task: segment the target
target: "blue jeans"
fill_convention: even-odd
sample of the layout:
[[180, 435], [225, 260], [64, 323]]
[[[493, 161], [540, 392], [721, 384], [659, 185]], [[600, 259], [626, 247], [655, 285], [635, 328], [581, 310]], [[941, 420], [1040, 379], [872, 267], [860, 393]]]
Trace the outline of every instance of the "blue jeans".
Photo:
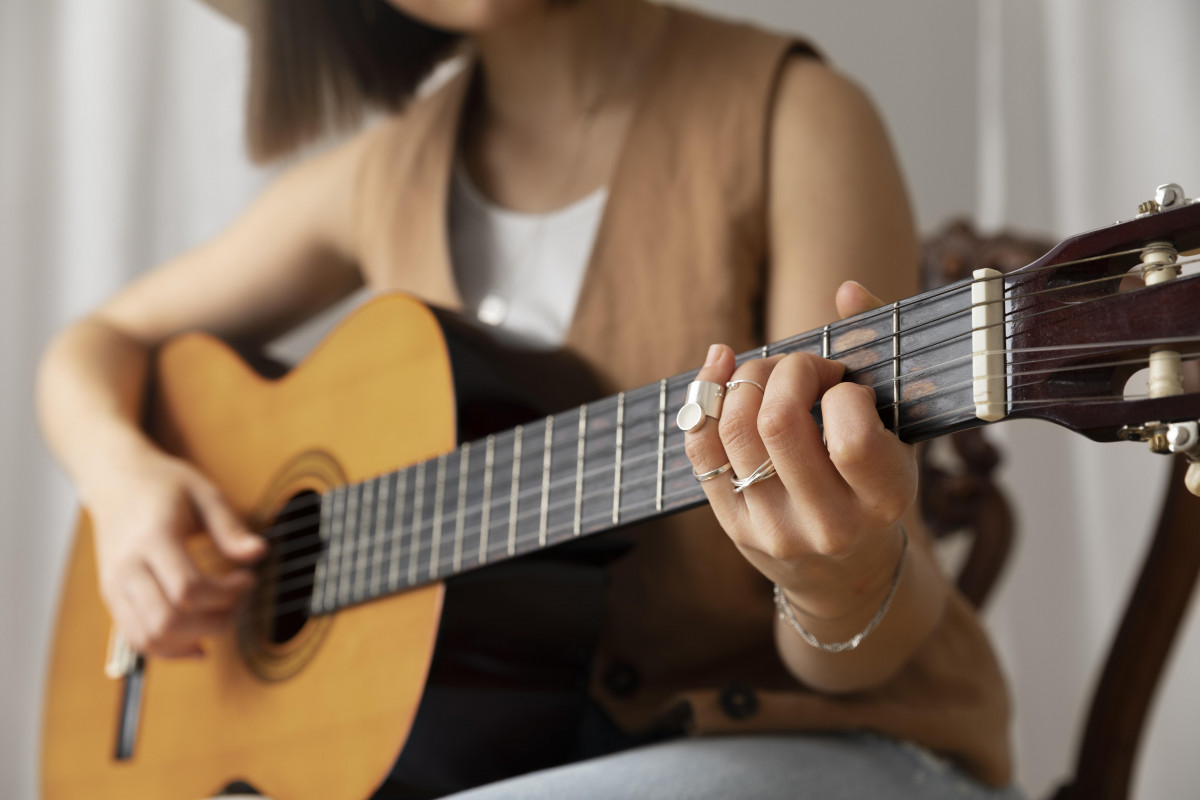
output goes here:
[[1023, 800], [1024, 796], [1014, 787], [995, 789], [981, 785], [950, 763], [918, 747], [868, 732], [685, 738], [676, 739], [517, 777], [452, 795], [453, 800], [729, 800], [753, 799], [772, 800], [875, 800]]

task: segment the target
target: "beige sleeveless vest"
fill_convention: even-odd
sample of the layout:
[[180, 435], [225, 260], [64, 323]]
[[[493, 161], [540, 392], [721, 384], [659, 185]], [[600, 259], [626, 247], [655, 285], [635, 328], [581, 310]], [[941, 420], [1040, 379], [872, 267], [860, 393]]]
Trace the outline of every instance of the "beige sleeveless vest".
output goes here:
[[[629, 389], [699, 366], [709, 343], [725, 342], [739, 352], [760, 344], [766, 249], [767, 144], [773, 94], [781, 66], [790, 55], [812, 51], [793, 40], [675, 9], [650, 69], [615, 174], [567, 344], [592, 364], [612, 391]], [[944, 620], [901, 673], [881, 689], [835, 697], [807, 691], [783, 668], [774, 645], [771, 585], [739, 555], [706, 507], [643, 527], [633, 550], [610, 568], [609, 624], [594, 670], [593, 694], [619, 725], [630, 731], [680, 724], [693, 734], [866, 728], [910, 740], [957, 759], [981, 779], [997, 785], [1010, 781], [1007, 694], [987, 639], [965, 601], [952, 596]], [[460, 115], [469, 79], [468, 71], [374, 130], [363, 161], [356, 212], [362, 267], [374, 289], [403, 289], [439, 306], [462, 307], [450, 263], [446, 211]]]

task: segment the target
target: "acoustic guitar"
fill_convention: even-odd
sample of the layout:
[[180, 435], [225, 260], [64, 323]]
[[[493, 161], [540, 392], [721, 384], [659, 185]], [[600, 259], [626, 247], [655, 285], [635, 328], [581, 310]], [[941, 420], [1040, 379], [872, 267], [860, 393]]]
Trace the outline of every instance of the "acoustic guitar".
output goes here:
[[[673, 418], [694, 371], [588, 403], [560, 397], [534, 419], [506, 419], [529, 411], [528, 397], [571, 382], [560, 377], [541, 385], [519, 370], [517, 399], [497, 399], [480, 367], [507, 363], [446, 338], [442, 316], [406, 296], [373, 299], [347, 318], [298, 368], [267, 378], [213, 338], [190, 334], [169, 342], [158, 357], [147, 426], [162, 447], [197, 464], [271, 543], [256, 589], [233, 630], [208, 642], [204, 661], [149, 660], [122, 652], [99, 596], [88, 517], [81, 515], [62, 594], [45, 705], [42, 780], [46, 798], [202, 798], [242, 781], [277, 800], [363, 800], [379, 790], [409, 741], [435, 658], [440, 620], [458, 582], [582, 547], [563, 563], [604, 563], [583, 545], [600, 534], [704, 503]], [[1007, 275], [990, 272], [740, 355], [740, 359], [792, 352], [809, 352], [846, 363], [846, 379], [875, 387], [880, 416], [903, 440], [916, 441], [1001, 419], [1041, 417], [1099, 441], [1144, 440], [1156, 448], [1200, 455], [1194, 439], [1200, 393], [1182, 393], [1178, 363], [1200, 356], [1200, 275], [1177, 274], [1200, 244], [1200, 203], [1147, 209], [1137, 219], [1067, 239], [1039, 261]], [[1152, 396], [1125, 396], [1127, 378], [1150, 363]], [[561, 662], [587, 660], [569, 647]], [[455, 380], [474, 376], [474, 389]]]

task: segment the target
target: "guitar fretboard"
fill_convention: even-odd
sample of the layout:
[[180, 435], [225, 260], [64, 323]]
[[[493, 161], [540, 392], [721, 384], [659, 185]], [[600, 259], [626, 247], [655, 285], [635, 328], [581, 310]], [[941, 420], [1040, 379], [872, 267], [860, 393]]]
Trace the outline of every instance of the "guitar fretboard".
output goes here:
[[[337, 487], [321, 496], [320, 551], [309, 613], [323, 614], [573, 540], [699, 505], [705, 500], [684, 451], [684, 434], [673, 421], [695, 370], [466, 443], [446, 454], [358, 483]], [[800, 351], [838, 360], [847, 365], [846, 379], [874, 387], [881, 420], [905, 440], [914, 441], [975, 423], [971, 381], [970, 280], [739, 355], [738, 361]]]

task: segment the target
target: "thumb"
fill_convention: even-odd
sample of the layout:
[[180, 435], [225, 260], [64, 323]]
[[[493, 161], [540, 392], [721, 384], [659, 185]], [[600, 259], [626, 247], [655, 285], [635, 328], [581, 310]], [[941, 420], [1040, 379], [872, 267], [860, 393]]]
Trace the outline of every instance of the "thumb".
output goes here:
[[884, 305], [883, 301], [874, 295], [856, 281], [846, 281], [839, 288], [836, 294], [835, 301], [839, 317], [842, 319], [872, 310]]
[[265, 540], [252, 532], [229, 506], [219, 491], [205, 480], [192, 491], [194, 503], [201, 523], [207, 531], [219, 552], [228, 559], [241, 563], [252, 563], [262, 557], [266, 548]]

